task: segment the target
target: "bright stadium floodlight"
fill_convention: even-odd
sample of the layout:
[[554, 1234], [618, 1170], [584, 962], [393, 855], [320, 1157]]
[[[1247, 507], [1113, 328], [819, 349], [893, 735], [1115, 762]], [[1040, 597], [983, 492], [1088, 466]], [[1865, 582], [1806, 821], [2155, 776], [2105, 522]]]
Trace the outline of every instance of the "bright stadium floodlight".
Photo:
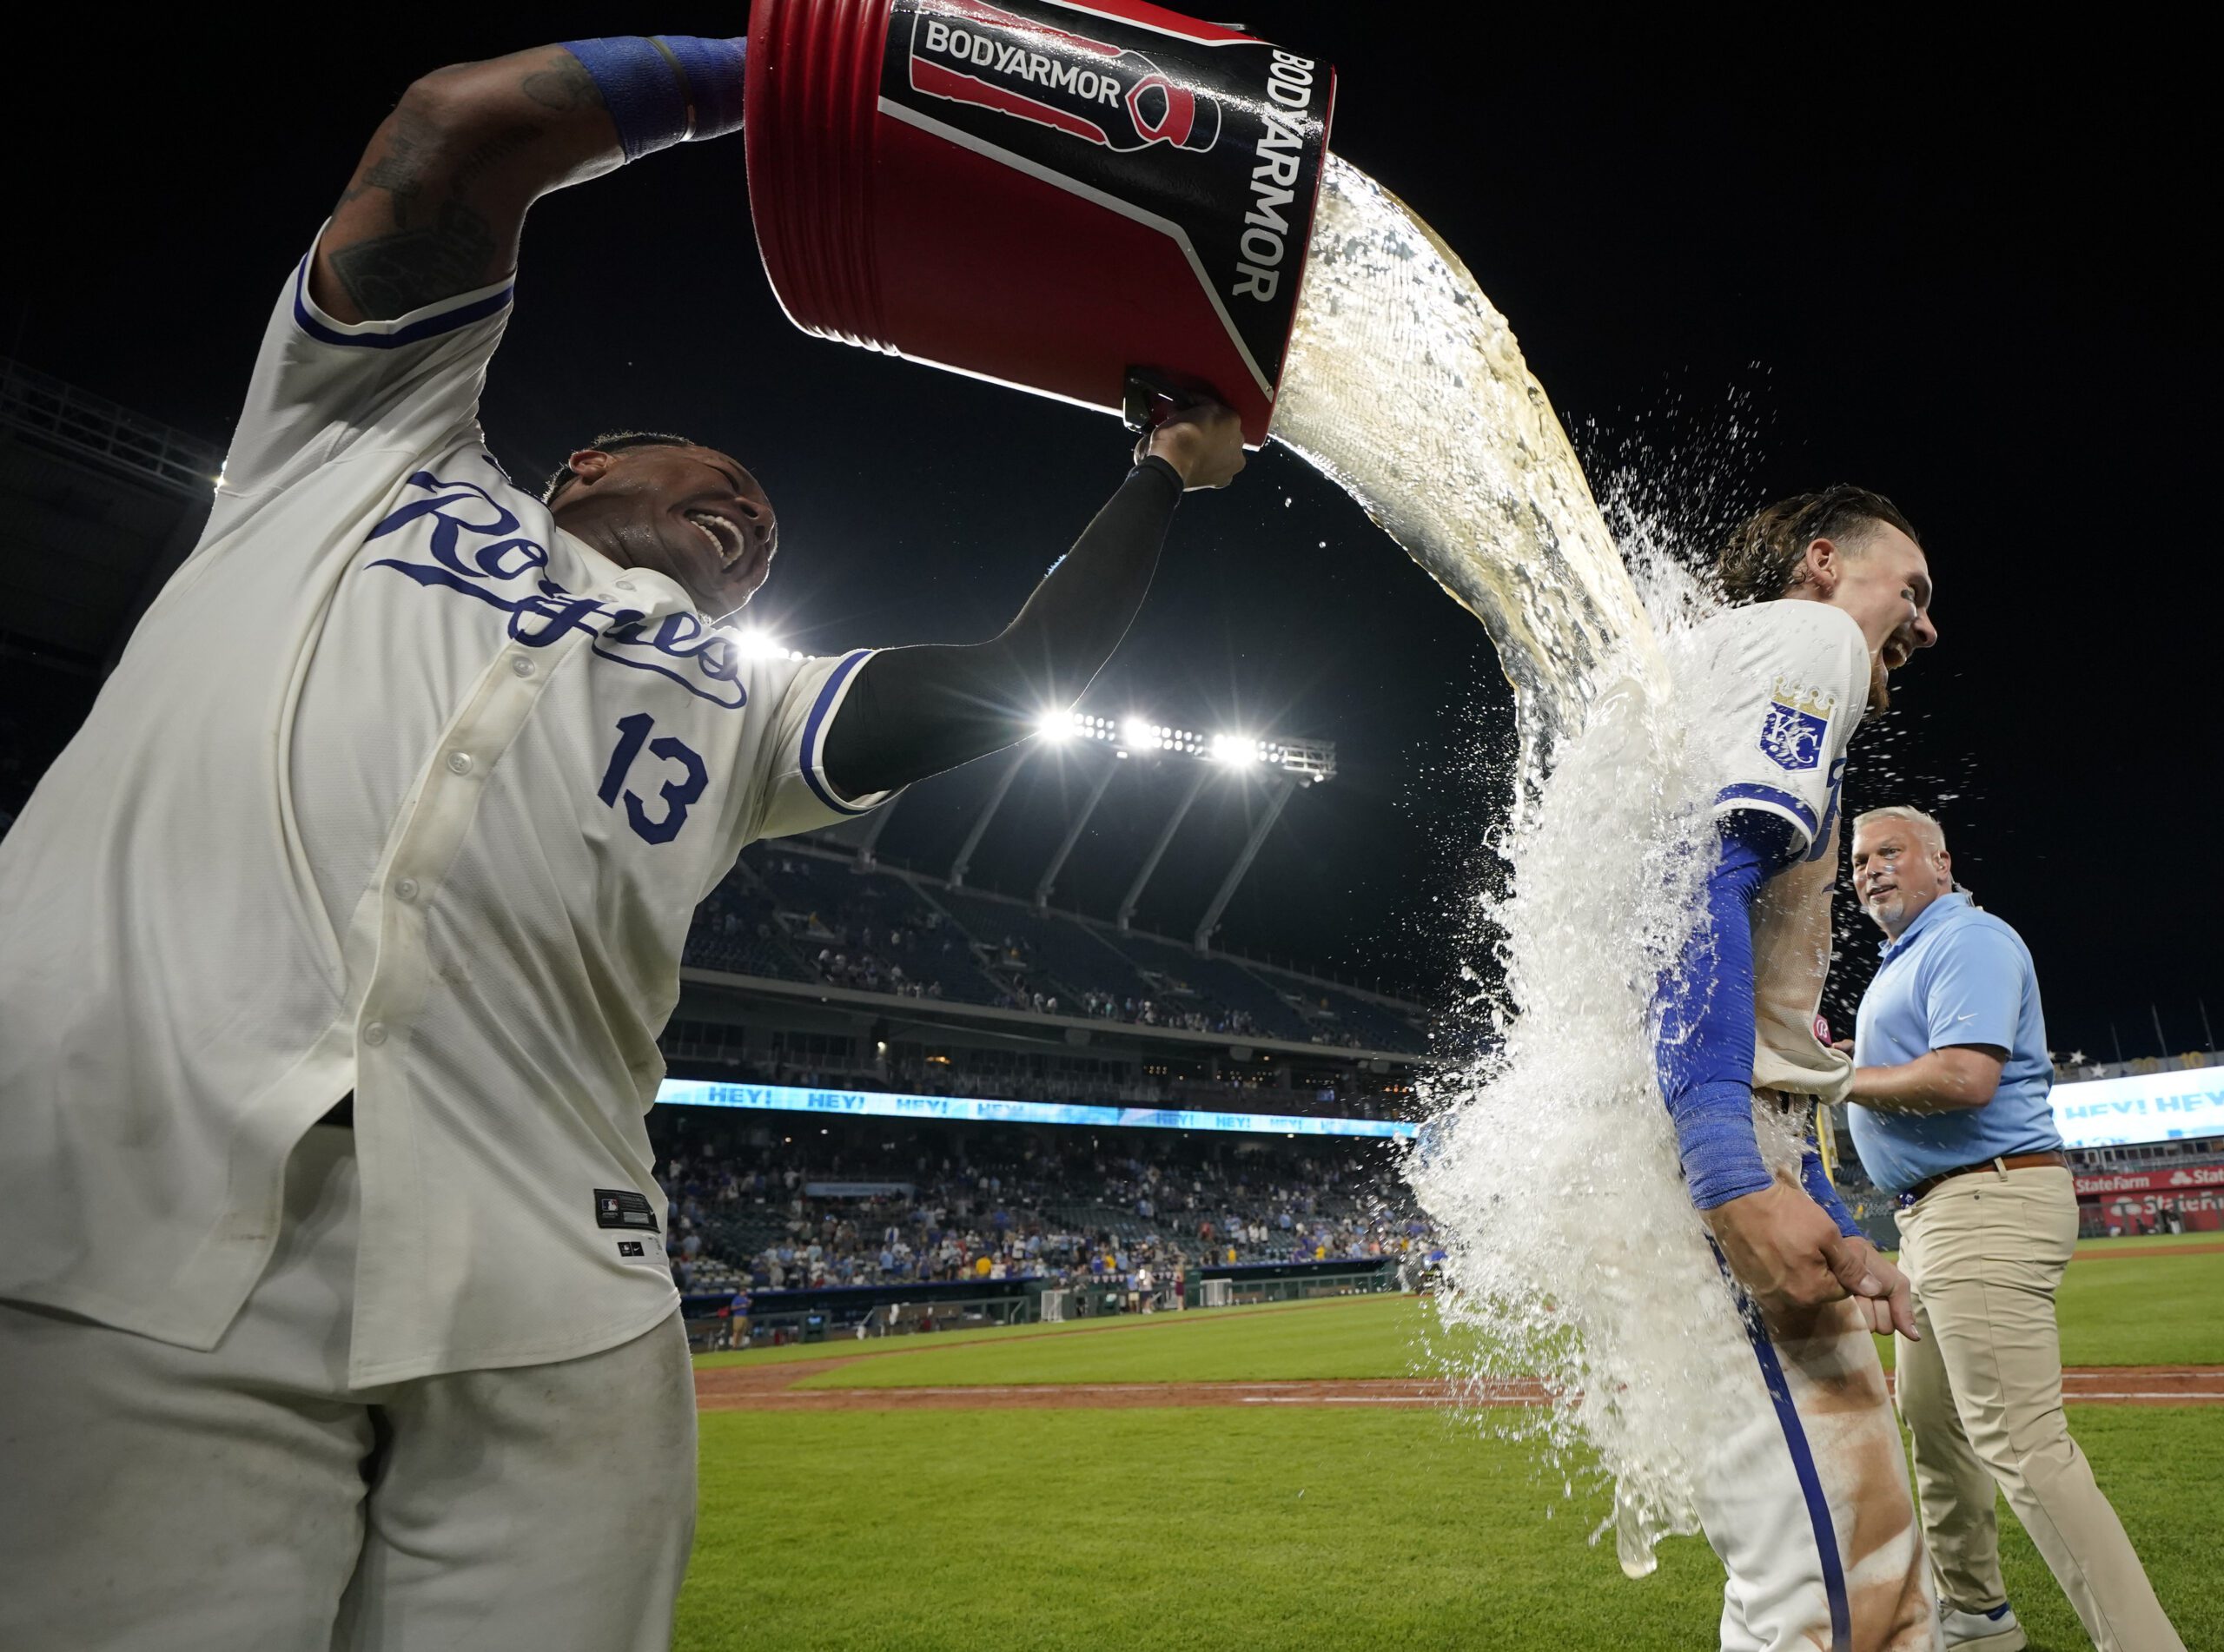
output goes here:
[[1241, 770], [1260, 770], [1278, 774], [1298, 784], [1315, 784], [1334, 776], [1335, 749], [1332, 742], [1278, 739], [1241, 733], [1205, 734], [1155, 722], [1136, 712], [1115, 719], [1075, 709], [1068, 716], [1062, 730], [1052, 728], [1054, 718], [1046, 715], [1036, 726], [1045, 734], [1100, 743], [1113, 747], [1117, 757], [1148, 757], [1165, 753]]
[[1079, 733], [1080, 714], [1069, 710], [1045, 712], [1036, 718], [1036, 731], [1044, 738], [1054, 741], [1062, 741]]
[[800, 652], [788, 648], [769, 634], [751, 625], [742, 629], [737, 633], [739, 650], [746, 658], [782, 658], [799, 660], [807, 657]]

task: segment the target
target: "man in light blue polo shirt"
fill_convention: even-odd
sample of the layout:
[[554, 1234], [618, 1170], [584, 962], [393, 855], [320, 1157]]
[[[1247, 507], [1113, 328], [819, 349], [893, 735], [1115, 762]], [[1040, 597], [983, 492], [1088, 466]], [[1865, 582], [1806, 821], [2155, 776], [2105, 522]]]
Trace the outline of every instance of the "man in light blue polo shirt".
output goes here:
[[1942, 827], [1921, 809], [1892, 806], [1857, 819], [1851, 853], [1856, 895], [1887, 937], [1881, 965], [1858, 1010], [1850, 1120], [1856, 1149], [1870, 1180], [1901, 1199], [1902, 1257], [1922, 1340], [1900, 1345], [1897, 1394], [1913, 1437], [1916, 1488], [1949, 1647], [1958, 1652], [2015, 1652], [2028, 1643], [2005, 1599], [1995, 1512], [1996, 1483], [2045, 1558], [2101, 1652], [2183, 1651], [2121, 1527], [2065, 1424], [2054, 1294], [2074, 1250], [2078, 1225], [2073, 1182], [2049, 1101], [2052, 1072], [2035, 967], [2020, 935], [1956, 887]]

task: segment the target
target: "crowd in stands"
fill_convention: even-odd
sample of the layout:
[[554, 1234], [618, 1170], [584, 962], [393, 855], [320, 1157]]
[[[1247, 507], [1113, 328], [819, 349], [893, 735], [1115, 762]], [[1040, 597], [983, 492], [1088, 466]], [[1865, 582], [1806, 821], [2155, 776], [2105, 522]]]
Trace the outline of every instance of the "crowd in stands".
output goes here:
[[1421, 1265], [1436, 1241], [1391, 1166], [1354, 1143], [1286, 1150], [1279, 1141], [1250, 1153], [1157, 1151], [1069, 1129], [997, 1133], [998, 1150], [958, 1154], [927, 1138], [885, 1144], [858, 1134], [746, 1141], [747, 1133], [674, 1134], [660, 1171], [670, 1198], [668, 1235], [675, 1279], [684, 1291], [776, 1291], [915, 1281], [1038, 1278], [1055, 1283], [1129, 1282], [1147, 1269], [1161, 1285], [1196, 1265], [1390, 1258]]
[[[1249, 1038], [1275, 1038], [1345, 1047], [1420, 1047], [1420, 1033], [1388, 1010], [1350, 1000], [1334, 1007], [1320, 990], [1251, 975], [1225, 959], [1199, 963], [1219, 984], [1193, 983], [1155, 961], [1172, 947], [1142, 937], [1090, 938], [1075, 919], [1003, 906], [971, 891], [943, 892], [947, 908], [921, 887], [886, 871], [861, 875], [845, 861], [758, 846], [703, 904], [687, 944], [687, 961], [701, 966], [918, 998], [949, 999], [1020, 1010]], [[1343, 1020], [1355, 1014], [1367, 1021], [1363, 1035]]]
[[[869, 928], [859, 928], [853, 941], [846, 927], [831, 933], [830, 944], [820, 947], [814, 961], [821, 977], [831, 984], [910, 997], [939, 999], [943, 995], [941, 981], [923, 972], [932, 966], [931, 958], [921, 959], [920, 935], [915, 931], [893, 927], [877, 933]], [[907, 975], [903, 959], [912, 960], [912, 973]]]
[[[1076, 1004], [1069, 1005], [1062, 1013], [1079, 1014], [1088, 1018], [1226, 1034], [1261, 1035], [1249, 1014], [1240, 1009], [1194, 1008], [1170, 1001], [1163, 1004], [1152, 996], [1120, 995], [1092, 990], [1082, 993]], [[1046, 995], [1040, 988], [1029, 993], [1023, 984], [1007, 999], [1015, 1008], [1032, 1009], [1036, 1013], [1062, 1014], [1056, 990]]]

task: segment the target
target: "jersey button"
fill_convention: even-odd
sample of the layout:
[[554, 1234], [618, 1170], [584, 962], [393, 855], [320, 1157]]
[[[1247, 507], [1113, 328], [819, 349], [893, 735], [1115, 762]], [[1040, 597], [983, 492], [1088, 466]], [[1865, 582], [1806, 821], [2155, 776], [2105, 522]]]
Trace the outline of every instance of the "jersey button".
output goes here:
[[375, 1047], [382, 1044], [387, 1039], [387, 1030], [382, 1023], [374, 1021], [368, 1024], [362, 1029], [361, 1039], [365, 1044]]
[[403, 876], [394, 885], [395, 895], [405, 902], [414, 901], [417, 895], [419, 887], [415, 880]]
[[532, 676], [536, 669], [535, 664], [531, 659], [522, 657], [515, 657], [512, 662], [512, 669], [514, 675], [521, 678]]
[[447, 766], [453, 772], [460, 776], [467, 774], [473, 767], [473, 760], [469, 754], [460, 751], [451, 752], [447, 759]]
[[636, 589], [635, 584], [629, 580], [621, 580], [615, 583], [616, 589], [631, 592]]

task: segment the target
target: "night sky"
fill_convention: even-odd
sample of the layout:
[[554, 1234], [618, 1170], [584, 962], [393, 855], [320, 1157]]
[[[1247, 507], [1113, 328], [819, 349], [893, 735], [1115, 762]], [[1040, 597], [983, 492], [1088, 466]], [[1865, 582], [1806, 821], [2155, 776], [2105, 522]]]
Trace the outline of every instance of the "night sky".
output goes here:
[[[2197, 1001], [2224, 1019], [2217, 874], [2219, 633], [2211, 591], [2217, 367], [2204, 220], [2214, 174], [2177, 49], [2161, 40], [1938, 38], [1933, 19], [1816, 36], [1565, 10], [1421, 27], [1395, 8], [1281, 3], [1240, 11], [1249, 29], [1339, 64], [1335, 149], [1398, 192], [1458, 250], [1514, 327], [1605, 492], [1616, 476], [1704, 535], [1765, 498], [1843, 479], [1889, 492], [1917, 523], [1932, 559], [1943, 644], [1899, 676], [1896, 710], [1856, 742], [1848, 807], [1914, 801], [1945, 816], [1963, 877], [2031, 944], [2057, 1049], [2154, 1054], [2153, 1004], [2173, 1050], [2202, 1043]], [[522, 478], [606, 427], [670, 427], [729, 449], [758, 471], [780, 508], [784, 548], [758, 618], [803, 649], [977, 638], [997, 629], [1123, 473], [1127, 441], [1111, 420], [799, 334], [781, 316], [758, 265], [737, 139], [672, 152], [543, 203], [528, 224], [516, 313], [484, 409], [493, 449]], [[19, 125], [5, 310], [11, 352], [34, 366], [212, 440], [227, 433], [269, 306], [390, 101], [416, 72], [574, 34], [739, 28], [743, 10], [542, 8], [490, 23], [460, 8], [246, 36], [161, 25], [103, 42], [94, 76], [76, 43], [17, 39]], [[1339, 492], [1271, 449], [1226, 493], [1185, 503], [1148, 609], [1085, 708], [1189, 726], [1333, 738], [1341, 776], [1295, 798], [1224, 928], [1227, 945], [1430, 995], [1457, 963], [1447, 915], [1472, 882], [1511, 727], [1507, 697], [1486, 638]], [[1108, 915], [1182, 776], [1141, 763], [1120, 777], [1056, 898]], [[1187, 935], [1260, 794], [1217, 781], [1142, 911], [1146, 925]], [[1035, 763], [976, 863], [975, 882], [1025, 894], [1084, 775], [1054, 757]], [[941, 870], [996, 761], [917, 790], [882, 842], [886, 856]], [[1873, 947], [1858, 916], [1830, 1008], [1844, 1020]]]

